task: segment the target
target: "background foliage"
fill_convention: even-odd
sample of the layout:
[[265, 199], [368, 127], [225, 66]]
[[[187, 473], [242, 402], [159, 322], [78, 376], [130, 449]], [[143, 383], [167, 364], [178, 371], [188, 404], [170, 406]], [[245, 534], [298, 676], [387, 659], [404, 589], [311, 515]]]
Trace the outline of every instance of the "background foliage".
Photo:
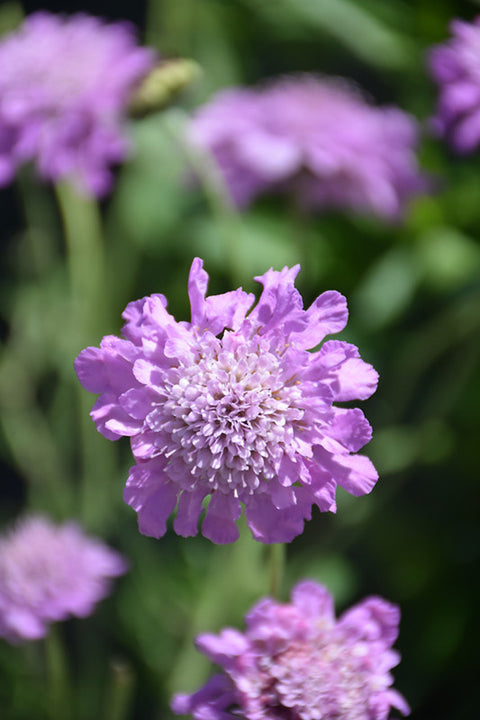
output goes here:
[[[87, 414], [92, 398], [76, 387], [72, 359], [87, 344], [97, 344], [103, 334], [120, 331], [120, 313], [128, 301], [156, 291], [164, 293], [176, 318], [187, 318], [186, 277], [192, 256], [201, 254], [212, 277], [211, 291], [226, 291], [234, 283], [253, 290], [252, 275], [300, 261], [304, 266], [298, 282], [307, 304], [323, 289], [337, 288], [349, 298], [350, 322], [345, 335], [381, 373], [378, 393], [364, 406], [375, 432], [368, 450], [382, 477], [371, 496], [355, 499], [341, 493], [337, 516], [317, 515], [290, 547], [283, 596], [294, 581], [308, 575], [329, 585], [340, 609], [368, 594], [379, 594], [401, 605], [403, 614], [399, 646], [403, 659], [395, 673], [397, 687], [411, 703], [416, 720], [470, 720], [476, 715], [478, 582], [478, 445], [480, 393], [480, 158], [459, 159], [427, 134], [428, 120], [434, 109], [435, 91], [425, 73], [424, 50], [447, 37], [447, 23], [452, 16], [474, 17], [480, 3], [419, 0], [153, 0], [150, 4], [125, 2], [24, 3], [24, 10], [86, 11], [135, 21], [148, 42], [166, 56], [194, 58], [203, 73], [174, 106], [136, 122], [132, 131], [137, 154], [119, 170], [115, 192], [100, 207], [106, 235], [102, 296], [79, 303], [69, 292], [60, 218], [52, 189], [38, 184], [27, 171], [0, 195], [2, 222], [0, 309], [1, 519], [4, 525], [26, 508], [47, 511], [59, 519], [75, 516], [130, 557], [132, 570], [90, 620], [66, 622], [57, 629], [68, 650], [68, 718], [114, 720], [168, 718], [171, 692], [193, 690], [210, 670], [191, 645], [194, 633], [240, 623], [247, 608], [268, 588], [262, 547], [246, 537], [232, 547], [214, 547], [201, 537], [182, 541], [171, 533], [160, 542], [138, 535], [135, 515], [120, 499], [129, 461], [128, 443], [108, 443], [98, 435]], [[425, 129], [421, 150], [421, 164], [434, 178], [435, 192], [416, 201], [404, 223], [392, 227], [372, 219], [329, 213], [302, 223], [283, 202], [266, 198], [240, 217], [208, 202], [208, 195], [185, 182], [186, 157], [178, 138], [187, 113], [222, 86], [256, 81], [290, 71], [311, 71], [354, 78], [378, 103], [395, 104], [419, 117]], [[0, 643], [0, 713], [9, 720], [41, 719], [49, 714], [41, 644], [15, 648]], [[49, 662], [57, 681], [64, 670], [60, 642]], [[6, 2], [0, 8], [0, 22], [7, 28], [18, 8]]]

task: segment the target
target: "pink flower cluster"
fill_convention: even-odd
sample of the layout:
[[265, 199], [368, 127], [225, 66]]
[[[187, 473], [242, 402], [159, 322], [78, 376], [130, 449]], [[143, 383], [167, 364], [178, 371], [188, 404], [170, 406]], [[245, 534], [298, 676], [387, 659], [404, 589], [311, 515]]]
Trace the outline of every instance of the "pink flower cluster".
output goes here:
[[201, 634], [196, 641], [199, 651], [223, 669], [193, 695], [176, 695], [171, 706], [177, 714], [191, 714], [195, 720], [332, 720], [387, 720], [392, 707], [407, 715], [410, 709], [402, 696], [391, 687], [393, 680], [389, 670], [399, 663], [399, 655], [391, 648], [397, 637], [400, 614], [397, 607], [378, 597], [368, 598], [349, 610], [336, 621], [332, 599], [326, 588], [312, 581], [304, 581], [294, 586], [291, 604], [280, 604], [270, 599], [263, 599], [248, 612], [244, 634], [228, 627], [218, 635]]
[[40, 638], [46, 635], [51, 622], [63, 620], [71, 616], [84, 617], [92, 613], [96, 603], [108, 594], [111, 586], [111, 579], [126, 572], [127, 564], [121, 555], [107, 547], [97, 539], [86, 536], [77, 524], [71, 523], [56, 526], [42, 516], [33, 516], [23, 520], [8, 534], [0, 538], [0, 636], [12, 643]]
[[73, 180], [82, 191], [101, 196], [110, 189], [111, 182], [110, 166], [124, 159], [129, 147], [124, 126], [127, 104], [135, 86], [154, 65], [153, 51], [138, 47], [132, 30], [127, 23], [107, 23], [96, 18], [80, 14], [69, 17], [40, 12], [29, 16], [18, 30], [0, 40], [0, 185], [9, 183], [20, 165], [33, 160], [42, 178], [54, 181], [66, 178]]
[[[337, 407], [334, 403], [368, 398], [376, 389], [377, 372], [360, 358], [356, 346], [324, 338], [345, 328], [348, 315], [345, 298], [336, 291], [323, 292], [306, 311], [294, 281], [300, 266], [268, 271], [257, 279], [264, 288], [254, 308], [254, 296], [240, 289], [220, 295], [206, 297], [208, 277], [199, 258], [193, 260], [188, 285], [191, 307], [191, 322], [178, 322], [167, 312], [165, 296], [155, 295], [130, 303], [124, 313], [123, 340], [111, 335], [104, 338], [99, 348], [89, 347], [81, 353], [74, 364], [80, 381], [88, 391], [101, 394], [91, 413], [99, 431], [111, 440], [129, 436], [135, 461], [127, 482], [124, 498], [138, 513], [140, 532], [159, 538], [166, 532], [166, 520], [177, 505], [174, 530], [182, 536], [195, 535], [205, 499], [210, 497], [202, 532], [215, 543], [230, 543], [238, 537], [237, 523], [243, 502], [248, 523], [255, 538], [265, 543], [288, 542], [303, 531], [304, 520], [310, 518], [313, 504], [323, 511], [334, 511], [337, 484], [356, 496], [370, 492], [378, 477], [370, 459], [356, 452], [371, 439], [371, 428], [361, 409]], [[324, 342], [318, 351], [307, 351]]]
[[401, 218], [410, 199], [428, 187], [419, 170], [415, 150], [418, 138], [418, 129], [415, 119], [395, 107], [378, 108], [368, 103], [358, 90], [344, 80], [301, 75], [279, 79], [259, 88], [239, 88], [222, 91], [194, 115], [190, 130], [191, 141], [212, 154], [235, 203], [241, 207], [248, 205], [259, 195], [269, 192], [280, 192], [293, 195], [299, 205], [310, 208], [335, 208], [373, 214], [389, 219]]
[[480, 144], [480, 15], [471, 24], [457, 19], [451, 22], [452, 37], [446, 42], [431, 49], [428, 58], [430, 73], [439, 86], [440, 90], [437, 112], [433, 120], [433, 127], [437, 134], [449, 140], [457, 152], [466, 153], [474, 151]]

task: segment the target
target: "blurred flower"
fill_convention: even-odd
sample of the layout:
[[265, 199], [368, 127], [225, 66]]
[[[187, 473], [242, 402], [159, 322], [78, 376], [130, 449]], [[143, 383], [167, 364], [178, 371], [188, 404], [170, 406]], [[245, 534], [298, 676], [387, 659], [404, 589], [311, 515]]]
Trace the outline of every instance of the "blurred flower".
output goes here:
[[393, 680], [389, 672], [399, 661], [399, 654], [391, 649], [397, 637], [400, 615], [399, 608], [378, 597], [369, 597], [335, 620], [332, 597], [324, 587], [312, 581], [302, 581], [293, 590], [291, 604], [279, 604], [270, 599], [261, 600], [247, 615], [245, 634], [230, 628], [223, 630], [219, 636], [205, 634], [198, 637], [196, 643], [199, 651], [223, 669], [223, 673], [213, 676], [202, 689], [191, 695], [178, 695], [173, 699], [172, 708], [177, 714], [192, 714], [195, 720], [225, 720], [239, 718], [252, 720], [386, 720], [392, 707], [407, 715], [410, 709], [402, 696], [390, 687]]
[[428, 62], [431, 75], [441, 88], [436, 117], [433, 118], [432, 125], [437, 134], [448, 139], [458, 152], [467, 153], [476, 149], [480, 143], [480, 15], [471, 23], [457, 20], [452, 21], [450, 27], [453, 37], [444, 44], [431, 48], [429, 55]]
[[332, 207], [376, 214], [391, 220], [401, 216], [409, 199], [428, 185], [419, 172], [415, 153], [418, 131], [415, 119], [394, 107], [378, 108], [369, 105], [359, 91], [345, 81], [303, 75], [283, 78], [258, 89], [232, 89], [221, 92], [195, 115], [191, 124], [190, 135], [193, 143], [210, 151], [215, 159], [236, 205], [247, 206], [256, 196], [267, 191], [292, 193], [299, 205], [311, 208]]
[[47, 634], [49, 622], [63, 620], [71, 616], [84, 617], [92, 613], [96, 603], [110, 592], [110, 579], [124, 573], [128, 567], [121, 555], [107, 547], [97, 539], [86, 536], [76, 524], [72, 523], [56, 526], [42, 516], [31, 516], [19, 522], [14, 529], [0, 539], [0, 636], [12, 643], [41, 638]]
[[326, 335], [343, 330], [348, 316], [345, 298], [333, 291], [322, 293], [306, 311], [294, 282], [300, 266], [278, 272], [271, 269], [257, 279], [264, 287], [258, 303], [247, 315], [255, 298], [241, 289], [205, 298], [209, 278], [200, 259], [193, 260], [188, 287], [191, 306], [191, 322], [177, 322], [166, 310], [167, 301], [163, 295], [153, 295], [129, 304], [124, 313], [123, 340], [111, 335], [104, 338], [99, 348], [89, 347], [78, 356], [75, 365], [80, 382], [89, 392], [101, 393], [91, 413], [99, 431], [112, 440], [129, 435], [136, 464], [130, 471], [124, 498], [138, 513], [140, 532], [158, 538], [166, 532], [166, 520], [179, 502], [174, 531], [183, 536], [195, 535], [204, 499], [210, 496], [202, 533], [216, 543], [229, 543], [239, 537], [236, 523], [244, 503], [247, 520], [255, 539], [268, 543], [289, 541], [303, 530], [304, 519], [311, 517], [312, 503], [324, 511], [334, 511], [337, 483], [356, 496], [370, 492], [378, 476], [368, 457], [354, 454], [371, 438], [371, 428], [360, 409], [333, 408], [332, 402], [367, 398], [376, 390], [377, 372], [359, 358], [357, 347], [341, 341], [328, 341], [315, 353], [306, 352], [323, 341]]
[[124, 159], [129, 147], [123, 125], [128, 101], [133, 90], [154, 64], [154, 53], [148, 49], [138, 47], [132, 30], [127, 23], [108, 24], [99, 19], [80, 14], [69, 17], [40, 12], [28, 17], [17, 31], [6, 36], [0, 42], [0, 185], [11, 181], [19, 165], [34, 160], [42, 177], [53, 181], [64, 178], [73, 179], [82, 190], [100, 196], [109, 190], [111, 183], [110, 166]]

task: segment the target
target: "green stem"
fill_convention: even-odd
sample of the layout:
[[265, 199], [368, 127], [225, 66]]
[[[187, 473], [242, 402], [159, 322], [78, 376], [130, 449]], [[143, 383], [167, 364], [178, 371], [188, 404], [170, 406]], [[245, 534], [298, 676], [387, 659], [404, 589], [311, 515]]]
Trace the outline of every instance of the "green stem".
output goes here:
[[270, 545], [269, 561], [270, 559], [270, 595], [274, 598], [279, 599], [281, 593], [286, 557], [286, 549], [284, 543], [278, 543]]
[[116, 661], [111, 663], [111, 676], [110, 687], [107, 698], [107, 702], [103, 716], [104, 720], [125, 720], [130, 714], [130, 708], [132, 697], [134, 681], [134, 676], [131, 668], [124, 663]]
[[195, 174], [202, 188], [211, 211], [219, 229], [231, 278], [234, 284], [241, 284], [241, 256], [239, 252], [242, 242], [240, 217], [233, 204], [220, 172], [214, 159], [207, 151], [193, 145], [187, 138], [188, 115], [176, 107], [165, 114], [165, 125], [181, 146], [188, 162]]
[[47, 669], [48, 713], [50, 720], [71, 720], [73, 703], [70, 691], [70, 684], [66, 659], [65, 648], [60, 635], [58, 627], [52, 626], [45, 640], [45, 646]]
[[[108, 320], [108, 289], [105, 281], [102, 228], [98, 204], [92, 199], [80, 194], [69, 183], [59, 183], [56, 187], [56, 194], [64, 231], [71, 293], [70, 325], [72, 332], [70, 342], [73, 359], [87, 344], [97, 343], [102, 330]], [[80, 417], [80, 430], [83, 470], [80, 505], [82, 519], [88, 527], [94, 530], [111, 504], [106, 495], [108, 479], [113, 477], [114, 471], [112, 450], [97, 435], [88, 416], [92, 402], [90, 396], [77, 382], [78, 402]]]
[[100, 214], [96, 201], [80, 194], [69, 184], [65, 182], [56, 185], [56, 194], [62, 220], [67, 250], [67, 258], [72, 296], [72, 321], [75, 327], [75, 339], [79, 346], [94, 338], [96, 329], [101, 326], [103, 319], [104, 304], [100, 295], [102, 280], [104, 276], [103, 243]]

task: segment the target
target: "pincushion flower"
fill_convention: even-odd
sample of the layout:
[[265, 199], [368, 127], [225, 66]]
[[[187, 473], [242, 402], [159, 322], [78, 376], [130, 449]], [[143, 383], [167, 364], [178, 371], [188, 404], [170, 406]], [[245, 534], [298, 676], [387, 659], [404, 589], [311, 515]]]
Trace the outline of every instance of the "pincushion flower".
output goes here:
[[94, 195], [102, 195], [109, 190], [112, 181], [110, 167], [124, 159], [129, 148], [124, 125], [128, 101], [135, 88], [153, 66], [155, 59], [152, 50], [138, 47], [133, 31], [127, 23], [108, 23], [88, 15], [57, 16], [44, 11], [28, 16], [19, 29], [0, 40], [0, 185], [10, 183], [19, 165], [33, 160], [42, 178], [54, 181], [66, 178], [73, 180], [81, 190]]
[[394, 107], [375, 107], [369, 104], [358, 90], [343, 80], [302, 75], [282, 78], [259, 88], [235, 88], [220, 92], [192, 118], [190, 137], [193, 144], [211, 153], [235, 203], [241, 207], [249, 205], [258, 195], [269, 192], [290, 193], [301, 207], [322, 209], [330, 207], [374, 214], [390, 220], [401, 217], [411, 197], [426, 189], [428, 185], [419, 172], [415, 151], [418, 137], [417, 123], [414, 118]]
[[433, 128], [439, 136], [446, 138], [458, 152], [467, 153], [476, 149], [480, 143], [480, 15], [470, 23], [459, 20], [453, 20], [450, 26], [452, 36], [446, 43], [436, 46], [430, 50], [428, 61], [430, 73], [439, 86], [440, 90], [437, 112], [432, 122]]
[[312, 504], [324, 511], [335, 511], [335, 492], [337, 483], [356, 496], [370, 492], [378, 476], [367, 456], [354, 454], [371, 438], [371, 428], [361, 410], [335, 407], [334, 402], [368, 398], [376, 388], [377, 372], [360, 359], [356, 346], [340, 341], [325, 342], [317, 352], [307, 352], [323, 341], [326, 335], [343, 330], [347, 320], [346, 300], [335, 291], [322, 293], [306, 311], [294, 282], [300, 266], [278, 272], [271, 269], [257, 279], [264, 288], [253, 310], [254, 296], [240, 289], [206, 298], [208, 277], [199, 258], [192, 262], [188, 286], [191, 308], [191, 322], [178, 322], [167, 312], [165, 296], [153, 295], [129, 304], [124, 313], [123, 339], [107, 335], [99, 346], [82, 350], [74, 365], [84, 389], [101, 394], [90, 413], [99, 431], [112, 440], [129, 435], [136, 464], [129, 473], [124, 499], [138, 512], [140, 532], [158, 538], [166, 532], [166, 520], [179, 503], [173, 529], [182, 536], [195, 535], [204, 499], [210, 497], [202, 533], [216, 543], [230, 543], [238, 537], [236, 523], [244, 503], [247, 521], [255, 538], [266, 543], [289, 541], [303, 530], [304, 520], [311, 517]]
[[81, 528], [72, 522], [57, 526], [43, 516], [31, 516], [24, 519], [0, 539], [0, 636], [12, 643], [44, 637], [48, 632], [48, 626], [51, 622], [64, 620], [71, 616], [84, 617], [92, 613], [97, 602], [110, 593], [111, 579], [124, 573], [128, 567], [122, 556], [95, 538], [85, 535]]
[[302, 581], [294, 587], [290, 604], [279, 604], [270, 599], [261, 600], [247, 615], [245, 633], [227, 628], [218, 635], [202, 634], [195, 640], [199, 651], [222, 668], [222, 672], [212, 677], [203, 688], [191, 695], [176, 695], [171, 708], [178, 714], [191, 714], [195, 720], [225, 720], [239, 718], [246, 720], [387, 720], [392, 706], [407, 715], [410, 709], [402, 696], [391, 687], [393, 680], [389, 670], [399, 663], [399, 655], [391, 648], [397, 637], [400, 615], [398, 607], [378, 597], [370, 597], [353, 607], [336, 620], [332, 599], [326, 588], [312, 581]]

